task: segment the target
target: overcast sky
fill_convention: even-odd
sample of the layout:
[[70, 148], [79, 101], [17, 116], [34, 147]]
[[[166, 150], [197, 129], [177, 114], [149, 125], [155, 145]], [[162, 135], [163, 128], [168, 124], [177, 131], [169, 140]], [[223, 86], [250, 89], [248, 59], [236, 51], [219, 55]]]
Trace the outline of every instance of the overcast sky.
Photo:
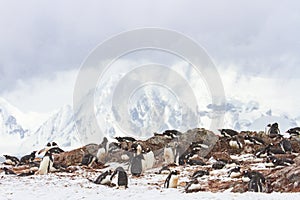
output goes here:
[[205, 48], [216, 64], [219, 70], [233, 70], [236, 74], [272, 78], [280, 80], [299, 79], [300, 71], [300, 11], [300, 1], [237, 1], [153, 1], [78, 1], [24, 1], [0, 0], [0, 95], [25, 111], [48, 112], [64, 104], [71, 104], [74, 84], [78, 69], [91, 50], [106, 39], [120, 32], [140, 27], [158, 27], [172, 29], [183, 33], [192, 38]]

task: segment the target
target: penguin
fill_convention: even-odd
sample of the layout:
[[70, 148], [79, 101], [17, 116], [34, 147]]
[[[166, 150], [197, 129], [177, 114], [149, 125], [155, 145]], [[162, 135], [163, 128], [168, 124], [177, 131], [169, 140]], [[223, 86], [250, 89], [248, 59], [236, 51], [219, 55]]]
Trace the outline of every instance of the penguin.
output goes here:
[[282, 139], [279, 144], [280, 144], [281, 149], [286, 153], [291, 153], [292, 151], [292, 145], [290, 141], [286, 139]]
[[51, 152], [47, 151], [45, 155], [40, 163], [40, 165], [38, 171], [37, 170], [36, 174], [44, 175], [48, 174], [53, 167], [53, 163], [54, 161], [53, 156]]
[[188, 193], [197, 192], [202, 190], [202, 188], [200, 182], [196, 179], [194, 179], [192, 180], [186, 184], [185, 188], [185, 192]]
[[36, 158], [35, 157], [37, 151], [33, 151], [31, 154], [23, 156], [20, 160], [20, 164], [28, 164], [32, 162], [34, 162], [32, 161]]
[[269, 156], [267, 159], [265, 166], [268, 167], [286, 166], [288, 166], [295, 163], [294, 162], [294, 161], [290, 159], [286, 158], [278, 158], [274, 156]]
[[26, 172], [23, 172], [17, 175], [17, 176], [21, 177], [30, 176], [35, 174], [35, 171], [34, 170], [30, 170]]
[[240, 166], [237, 166], [233, 168], [228, 172], [228, 177], [233, 178], [237, 178], [241, 176], [242, 174], [240, 170]]
[[132, 148], [136, 153], [136, 155], [139, 155], [143, 153], [145, 154], [143, 154], [144, 159], [142, 159], [142, 166], [143, 170], [141, 171], [146, 171], [144, 170], [153, 168], [155, 161], [154, 153], [149, 148], [147, 153], [144, 153], [144, 150], [143, 150], [142, 146], [138, 143], [134, 143], [133, 145], [132, 143]]
[[15, 166], [19, 164], [20, 162], [20, 160], [16, 157], [7, 155], [3, 155], [5, 158], [4, 164], [8, 165], [12, 165]]
[[171, 171], [168, 166], [163, 166], [159, 171], [157, 174], [169, 174]]
[[286, 152], [279, 148], [274, 147], [274, 145], [275, 144], [271, 143], [266, 147], [267, 153], [268, 155], [283, 154], [287, 153]]
[[242, 179], [244, 182], [248, 182], [254, 177], [259, 177], [262, 183], [265, 184], [266, 182], [265, 178], [263, 174], [257, 171], [249, 171], [247, 170], [243, 172], [242, 173], [243, 176]]
[[182, 136], [182, 133], [176, 130], [167, 130], [165, 131], [161, 134], [165, 137], [169, 139], [173, 139], [179, 137], [181, 134]]
[[97, 157], [91, 154], [86, 154], [82, 159], [81, 165], [84, 165], [90, 167], [92, 166], [94, 162], [97, 162]]
[[102, 142], [99, 146], [99, 148], [96, 156], [99, 162], [104, 163], [105, 163], [106, 158], [108, 151], [109, 146], [108, 139], [105, 137], [104, 137]]
[[258, 158], [264, 158], [268, 156], [268, 151], [269, 147], [268, 146], [263, 148], [258, 149], [255, 153], [255, 156]]
[[175, 157], [173, 149], [168, 143], [164, 148], [164, 154], [163, 152], [164, 162], [167, 164], [173, 164], [175, 161]]
[[48, 147], [49, 150], [47, 151], [49, 151], [53, 154], [59, 154], [64, 152], [65, 151], [61, 149], [56, 142], [52, 142], [50, 146], [51, 147]]
[[186, 162], [186, 164], [193, 166], [194, 165], [198, 165], [202, 166], [206, 165], [206, 163], [199, 159], [188, 159]]
[[248, 191], [251, 192], [262, 192], [263, 190], [263, 188], [261, 180], [259, 176], [255, 176], [251, 178], [248, 184]]
[[242, 149], [243, 147], [243, 145], [242, 144], [236, 136], [233, 136], [231, 140], [229, 142], [229, 146], [235, 149]]
[[300, 127], [294, 127], [296, 128], [292, 128], [286, 131], [289, 135], [290, 133], [290, 136], [295, 136], [299, 137], [300, 133]]
[[225, 167], [226, 163], [222, 161], [218, 161], [214, 163], [213, 162], [212, 169], [223, 169]]
[[276, 122], [272, 124], [269, 124], [268, 127], [269, 127], [268, 134], [270, 138], [274, 138], [278, 136], [280, 133], [279, 126], [277, 122]]
[[179, 178], [178, 175], [179, 174], [177, 170], [173, 171], [171, 171], [168, 176], [166, 180], [165, 179], [164, 188], [177, 188]]
[[115, 139], [119, 142], [136, 142], [136, 139], [132, 137], [115, 137]]
[[44, 156], [49, 149], [51, 149], [52, 145], [49, 141], [44, 148], [37, 152], [37, 157], [44, 157]]
[[125, 168], [119, 167], [117, 168], [116, 168], [114, 172], [110, 178], [110, 181], [112, 181], [112, 180], [116, 174], [117, 176], [117, 184], [118, 188], [123, 187], [126, 189], [127, 187], [128, 189], [128, 178], [127, 174], [124, 169]]
[[249, 136], [248, 133], [245, 137], [244, 135], [244, 140], [245, 144], [249, 144], [254, 145], [252, 144], [257, 145], [263, 145], [265, 144], [264, 140], [261, 139], [261, 138], [254, 136]]
[[143, 171], [142, 160], [144, 160], [144, 158], [143, 154], [140, 154], [135, 156], [131, 159], [130, 166], [130, 171], [133, 176], [135, 176], [139, 177], [142, 173]]
[[16, 175], [16, 174], [13, 170], [6, 168], [8, 167], [3, 167], [2, 170], [4, 170], [6, 176], [7, 175]]
[[209, 171], [205, 170], [197, 170], [199, 171], [195, 171], [192, 176], [193, 179], [196, 179], [202, 177], [206, 175], [209, 175]]
[[110, 185], [111, 183], [110, 174], [111, 176], [112, 172], [111, 170], [108, 170], [98, 176], [96, 180], [87, 179], [90, 181], [96, 184], [105, 185]]
[[220, 131], [221, 135], [223, 135], [225, 137], [230, 137], [230, 138], [234, 136], [238, 135], [238, 132], [234, 130], [230, 129], [217, 129]]

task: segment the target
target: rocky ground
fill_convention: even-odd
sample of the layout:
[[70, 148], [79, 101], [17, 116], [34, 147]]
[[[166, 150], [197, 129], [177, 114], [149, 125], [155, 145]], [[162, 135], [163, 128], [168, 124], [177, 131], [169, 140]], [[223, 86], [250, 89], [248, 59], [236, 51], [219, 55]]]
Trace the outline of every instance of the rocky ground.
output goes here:
[[[243, 145], [242, 149], [235, 149], [229, 146], [229, 138], [220, 137], [209, 131], [202, 129], [193, 129], [181, 135], [178, 140], [184, 150], [188, 149], [191, 142], [200, 142], [208, 146], [203, 150], [199, 151], [195, 159], [201, 160], [206, 164], [191, 166], [186, 164], [169, 168], [180, 171], [179, 180], [179, 184], [177, 189], [164, 189], [163, 184], [168, 174], [156, 174], [164, 164], [163, 159], [163, 147], [169, 143], [171, 144], [174, 140], [158, 135], [145, 141], [139, 141], [142, 145], [144, 149], [150, 149], [154, 151], [156, 159], [155, 168], [148, 170], [140, 177], [132, 177], [129, 172], [129, 188], [125, 191], [121, 191], [117, 189], [106, 186], [97, 185], [87, 180], [87, 178], [94, 179], [102, 172], [108, 169], [114, 170], [117, 166], [122, 166], [128, 170], [128, 162], [121, 159], [121, 155], [127, 153], [133, 143], [127, 142], [117, 144], [120, 148], [109, 153], [106, 164], [96, 164], [91, 167], [79, 166], [83, 156], [88, 153], [96, 154], [98, 145], [92, 144], [83, 147], [72, 151], [62, 153], [55, 156], [55, 164], [59, 163], [60, 169], [47, 175], [34, 175], [22, 177], [14, 175], [5, 175], [4, 171], [0, 169], [1, 177], [0, 182], [1, 194], [0, 199], [17, 199], [25, 196], [29, 198], [35, 197], [36, 193], [47, 199], [47, 194], [52, 194], [56, 193], [64, 199], [75, 199], [104, 197], [112, 199], [119, 198], [123, 195], [127, 197], [143, 197], [143, 195], [160, 198], [175, 197], [179, 199], [200, 197], [211, 199], [232, 198], [242, 197], [246, 199], [253, 195], [258, 199], [269, 198], [299, 198], [300, 184], [300, 158], [299, 154], [300, 148], [300, 143], [295, 139], [289, 139], [293, 147], [293, 153], [277, 154], [276, 157], [281, 158], [288, 158], [293, 160], [294, 164], [288, 166], [266, 167], [267, 158], [258, 158], [254, 155], [257, 150], [271, 143], [277, 148], [281, 139], [271, 139], [262, 132], [258, 133], [254, 132], [241, 132], [238, 137]], [[249, 170], [253, 170], [261, 172], [267, 180], [263, 188], [264, 193], [269, 193], [271, 194], [248, 194], [248, 184], [242, 180], [241, 176], [234, 178], [229, 177], [227, 172], [235, 166], [240, 166], [242, 171]], [[198, 193], [189, 194], [185, 193], [185, 185], [191, 180], [191, 176], [195, 170], [208, 170], [210, 174], [199, 179], [201, 185], [201, 189]], [[246, 134], [258, 136], [265, 140], [266, 145], [246, 145], [243, 139]], [[18, 174], [32, 170], [38, 169], [25, 166], [16, 167], [6, 166]], [[226, 163], [225, 167], [221, 169], [213, 169], [212, 165], [218, 161], [222, 161]], [[0, 167], [3, 169], [4, 165]]]

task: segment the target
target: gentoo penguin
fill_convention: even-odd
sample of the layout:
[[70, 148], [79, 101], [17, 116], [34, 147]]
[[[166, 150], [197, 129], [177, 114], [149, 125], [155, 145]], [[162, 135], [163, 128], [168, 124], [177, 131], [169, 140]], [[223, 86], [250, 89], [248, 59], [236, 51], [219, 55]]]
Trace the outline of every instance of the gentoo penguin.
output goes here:
[[274, 122], [276, 123], [270, 124], [267, 126], [269, 127], [268, 134], [270, 138], [274, 138], [278, 136], [280, 133], [279, 127], [278, 123]]
[[134, 142], [137, 140], [135, 138], [131, 137], [115, 137], [115, 139], [119, 142]]
[[245, 144], [249, 144], [254, 145], [252, 144], [259, 145], [263, 145], [265, 144], [264, 140], [261, 139], [261, 138], [254, 136], [249, 136], [248, 133], [245, 137], [244, 135], [244, 140]]
[[31, 154], [23, 156], [20, 160], [20, 164], [28, 164], [32, 162], [34, 162], [32, 161], [36, 158], [35, 157], [37, 151], [33, 151]]
[[243, 146], [239, 139], [237, 138], [239, 137], [233, 136], [229, 142], [229, 146], [235, 149], [242, 149], [243, 147]]
[[173, 148], [169, 145], [171, 144], [167, 144], [164, 149], [163, 158], [164, 156], [164, 162], [167, 164], [173, 164], [175, 161], [175, 157]]
[[280, 148], [273, 147], [275, 146], [273, 145], [275, 144], [271, 143], [266, 147], [267, 153], [268, 155], [283, 154], [287, 153]]
[[266, 147], [264, 147], [259, 149], [255, 152], [255, 156], [258, 158], [264, 158], [268, 156], [268, 149], [271, 147], [268, 146]]
[[199, 171], [195, 171], [192, 176], [193, 179], [196, 179], [202, 177], [206, 175], [209, 175], [209, 171], [205, 170], [197, 170]]
[[139, 177], [142, 173], [143, 171], [142, 160], [144, 160], [144, 158], [143, 154], [138, 154], [140, 155], [136, 155], [132, 157], [130, 164], [130, 171], [133, 176], [135, 176]]
[[238, 135], [238, 132], [234, 130], [230, 129], [219, 129], [219, 130], [222, 136], [223, 135], [225, 137], [232, 137]]
[[81, 164], [86, 166], [91, 167], [95, 161], [96, 163], [97, 161], [97, 157], [91, 154], [86, 154], [82, 159], [82, 160]]
[[102, 142], [99, 146], [99, 148], [97, 154], [97, 158], [99, 162], [104, 163], [105, 163], [107, 154], [108, 152], [109, 145], [108, 140], [106, 137], [104, 137]]
[[7, 175], [16, 175], [16, 174], [13, 170], [6, 168], [8, 167], [3, 167], [2, 170], [4, 170], [6, 176]]
[[38, 174], [43, 175], [48, 174], [53, 167], [53, 163], [54, 161], [53, 156], [51, 152], [47, 151], [45, 155], [40, 163], [40, 165], [38, 171], [35, 173]]
[[163, 166], [159, 171], [157, 174], [169, 174], [171, 171], [168, 166]]
[[280, 142], [280, 146], [282, 150], [286, 153], [291, 153], [292, 151], [292, 145], [290, 141], [284, 138], [284, 140], [283, 138]]
[[149, 149], [146, 150], [149, 152], [144, 153], [145, 152], [142, 147], [141, 144], [137, 143], [133, 143], [135, 144], [132, 144], [132, 148], [136, 153], [136, 155], [139, 155], [143, 153], [143, 155], [144, 159], [142, 159], [142, 167], [144, 172], [146, 169], [150, 169], [153, 168], [154, 162], [155, 164], [155, 159], [153, 151], [152, 151]]
[[291, 134], [289, 135], [291, 136], [295, 136], [299, 137], [300, 133], [300, 127], [294, 127], [296, 128], [292, 128], [287, 131], [287, 133]]
[[178, 174], [179, 174], [177, 170], [173, 171], [171, 171], [168, 176], [166, 180], [165, 179], [164, 188], [177, 188], [178, 182], [178, 178], [179, 180]]
[[201, 189], [201, 185], [200, 182], [196, 179], [194, 179], [192, 180], [186, 184], [185, 188], [185, 192], [188, 193], [201, 191], [202, 187]]
[[90, 179], [87, 179], [96, 184], [106, 185], [110, 185], [111, 183], [110, 174], [111, 176], [112, 172], [111, 170], [108, 170], [98, 176], [96, 180], [95, 181]]
[[167, 130], [163, 132], [163, 136], [169, 138], [169, 139], [173, 139], [179, 137], [181, 134], [182, 136], [182, 133], [176, 130]]
[[222, 161], [218, 161], [212, 164], [212, 169], [223, 169], [225, 167], [226, 163]]
[[17, 175], [17, 176], [21, 177], [30, 176], [35, 174], [35, 171], [34, 170], [30, 170], [26, 172], [23, 172]]
[[199, 159], [188, 159], [186, 162], [186, 164], [193, 166], [194, 165], [198, 165], [203, 166], [207, 164], [203, 161]]
[[127, 174], [124, 169], [125, 168], [119, 167], [117, 168], [116, 168], [114, 172], [110, 178], [111, 182], [116, 174], [117, 176], [117, 184], [118, 188], [123, 187], [126, 189], [127, 187], [128, 189], [128, 179]]
[[5, 155], [3, 155], [5, 158], [4, 164], [8, 165], [12, 165], [15, 166], [19, 164], [20, 162], [18, 158], [13, 156]]
[[286, 158], [278, 158], [274, 156], [269, 156], [267, 159], [267, 161], [265, 165], [267, 167], [285, 166], [288, 166], [295, 163], [294, 162], [292, 159]]
[[262, 192], [263, 190], [263, 188], [261, 180], [259, 176], [255, 176], [251, 178], [248, 184], [248, 191], [251, 192]]
[[242, 180], [245, 182], [249, 182], [252, 178], [257, 176], [258, 177], [260, 178], [261, 182], [265, 184], [266, 181], [264, 175], [261, 173], [257, 171], [249, 171], [247, 170], [242, 173], [243, 175]]
[[228, 177], [233, 178], [237, 178], [241, 176], [242, 174], [241, 170], [240, 172], [240, 168], [241, 167], [237, 166], [235, 167], [230, 170], [229, 169], [228, 176]]
[[60, 148], [59, 147], [56, 142], [52, 142], [50, 146], [48, 151], [49, 151], [53, 154], [59, 154], [65, 151]]

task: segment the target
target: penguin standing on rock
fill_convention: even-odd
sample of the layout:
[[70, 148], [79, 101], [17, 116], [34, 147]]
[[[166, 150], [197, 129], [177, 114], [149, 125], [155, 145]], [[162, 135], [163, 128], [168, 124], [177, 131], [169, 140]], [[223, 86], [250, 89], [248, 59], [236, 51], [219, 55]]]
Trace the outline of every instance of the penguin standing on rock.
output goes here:
[[53, 167], [53, 163], [54, 161], [53, 156], [51, 152], [47, 151], [40, 164], [38, 171], [37, 170], [36, 174], [44, 175], [48, 174]]
[[292, 128], [287, 131], [287, 133], [291, 134], [290, 135], [290, 136], [294, 136], [299, 137], [300, 135], [300, 127], [294, 127], [296, 128]]
[[164, 188], [177, 188], [179, 178], [178, 175], [179, 174], [177, 170], [173, 171], [171, 171], [166, 180], [164, 184]]
[[117, 176], [117, 184], [118, 188], [123, 187], [126, 189], [127, 187], [128, 189], [128, 178], [127, 174], [124, 169], [125, 168], [119, 167], [117, 168], [116, 168], [114, 172], [110, 178], [111, 182], [113, 180], [114, 176], [118, 175]]
[[276, 123], [270, 124], [267, 126], [269, 127], [268, 134], [270, 138], [275, 138], [279, 136], [280, 134], [279, 126], [278, 123], [274, 122]]
[[243, 146], [241, 142], [238, 138], [237, 136], [233, 136], [231, 140], [229, 142], [229, 146], [235, 149], [242, 149]]

